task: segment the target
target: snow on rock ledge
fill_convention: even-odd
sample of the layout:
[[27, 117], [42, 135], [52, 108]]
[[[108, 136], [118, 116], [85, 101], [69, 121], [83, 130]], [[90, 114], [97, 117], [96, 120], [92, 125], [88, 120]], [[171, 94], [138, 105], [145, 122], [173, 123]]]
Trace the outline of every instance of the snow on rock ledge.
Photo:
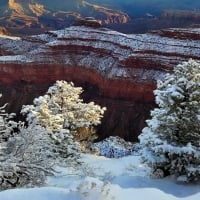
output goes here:
[[[5, 38], [0, 38], [0, 51], [4, 53], [0, 57], [0, 77], [2, 83], [12, 83], [21, 80], [31, 82], [39, 82], [52, 83], [59, 79], [64, 79], [77, 82], [89, 82], [98, 85], [102, 94], [113, 98], [121, 98], [151, 102], [154, 100], [152, 91], [155, 87], [156, 80], [162, 79], [165, 73], [172, 70], [173, 66], [181, 62], [190, 58], [200, 60], [200, 43], [197, 36], [200, 35], [200, 29], [188, 30], [194, 38], [187, 39], [183, 40], [181, 29], [170, 29], [169, 35], [173, 33], [177, 37], [168, 37], [157, 34], [142, 34], [128, 35], [107, 29], [103, 28], [96, 28], [81, 26], [72, 26], [66, 29], [55, 31], [51, 31], [41, 35], [31, 36], [16, 40]], [[182, 30], [185, 34], [185, 29]]]
[[[162, 79], [164, 75], [172, 70], [175, 65], [190, 58], [200, 60], [200, 29], [173, 29], [160, 33], [141, 34], [129, 35], [124, 34], [104, 28], [95, 28], [83, 26], [72, 26], [65, 29], [56, 31], [50, 31], [44, 34], [15, 39], [0, 37], [0, 89], [3, 94], [4, 100], [9, 102], [14, 111], [19, 111], [22, 104], [30, 104], [33, 98], [43, 94], [49, 86], [57, 80], [62, 80], [73, 81], [78, 85], [83, 86], [86, 91], [85, 99], [94, 101], [108, 108], [100, 130], [103, 138], [108, 137], [111, 133], [135, 142], [145, 124], [145, 121], [149, 115], [149, 111], [154, 105], [154, 98], [153, 91], [156, 86], [156, 80]], [[186, 36], [182, 38], [182, 31]]]

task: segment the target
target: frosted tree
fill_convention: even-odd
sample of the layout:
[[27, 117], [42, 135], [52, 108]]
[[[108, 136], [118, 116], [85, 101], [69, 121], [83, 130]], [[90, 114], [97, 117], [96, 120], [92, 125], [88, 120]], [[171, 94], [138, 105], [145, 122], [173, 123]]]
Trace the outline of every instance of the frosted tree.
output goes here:
[[74, 87], [73, 83], [68, 83], [65, 81], [57, 81], [54, 85], [50, 87], [45, 95], [38, 98], [34, 99], [33, 105], [27, 105], [23, 107], [21, 112], [26, 115], [26, 119], [29, 124], [35, 123], [40, 125], [45, 128], [49, 131], [51, 137], [55, 142], [58, 145], [60, 154], [64, 157], [73, 156], [77, 152], [79, 152], [80, 147], [77, 142], [74, 142], [74, 138], [78, 138], [79, 142], [83, 136], [88, 134], [90, 138], [95, 132], [93, 127], [101, 123], [101, 119], [103, 116], [105, 109], [100, 107], [99, 105], [95, 105], [93, 102], [87, 103], [83, 103], [83, 101], [80, 97], [80, 95], [83, 91], [81, 87]]
[[74, 87], [72, 83], [68, 83], [64, 81], [58, 81], [51, 87], [50, 87], [46, 95], [36, 98], [33, 105], [23, 107], [22, 111], [27, 117], [28, 127], [25, 127], [22, 122], [14, 122], [12, 119], [15, 114], [7, 114], [5, 110], [6, 105], [0, 107], [0, 190], [17, 187], [40, 185], [44, 184], [47, 175], [54, 173], [53, 168], [55, 164], [60, 165], [74, 163], [68, 161], [73, 161], [78, 162], [80, 151], [80, 144], [73, 139], [80, 134], [94, 132], [92, 127], [99, 124], [105, 110], [106, 109], [92, 103], [83, 103], [82, 99], [79, 98], [83, 89]]
[[7, 104], [3, 105], [5, 106], [0, 107], [0, 190], [17, 187], [24, 186], [28, 186], [39, 185], [43, 184], [46, 178], [46, 175], [53, 173], [53, 169], [54, 161], [57, 156], [54, 152], [55, 147], [47, 131], [43, 128], [39, 126], [33, 124], [27, 128], [25, 128], [23, 122], [17, 122], [13, 121], [14, 114], [8, 114], [5, 110]]
[[[0, 143], [4, 141], [7, 141], [10, 136], [15, 134], [15, 130], [17, 127], [18, 126], [16, 122], [13, 121], [13, 119], [15, 115], [14, 113], [8, 114], [5, 110], [5, 109], [7, 105], [8, 104], [6, 104], [1, 107], [0, 108]], [[2, 95], [0, 93], [0, 99]]]
[[53, 175], [54, 171], [53, 169], [54, 163], [57, 157], [53, 150], [54, 146], [46, 130], [40, 126], [32, 125], [26, 128], [21, 124], [19, 128], [19, 133], [12, 136], [6, 141], [0, 143], [0, 190], [11, 188], [21, 187], [28, 186], [43, 185], [47, 175]]
[[189, 61], [179, 65], [174, 69], [174, 73], [170, 75], [168, 74], [163, 81], [158, 81], [157, 88], [154, 92], [156, 96], [156, 102], [159, 108], [155, 108], [151, 113], [152, 119], [147, 120], [147, 127], [143, 129], [142, 133], [139, 137], [143, 149], [142, 153], [143, 161], [147, 163], [152, 169], [152, 173], [159, 176], [172, 175], [176, 176], [179, 181], [195, 181], [200, 180], [200, 64], [190, 59]]

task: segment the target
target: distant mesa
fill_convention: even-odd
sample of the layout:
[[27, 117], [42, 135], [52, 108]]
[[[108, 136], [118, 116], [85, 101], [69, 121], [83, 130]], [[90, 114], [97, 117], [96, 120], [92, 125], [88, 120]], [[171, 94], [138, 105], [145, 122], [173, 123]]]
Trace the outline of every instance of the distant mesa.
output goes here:
[[[111, 24], [116, 24], [113, 26], [118, 26], [119, 24], [126, 23], [130, 20], [128, 15], [120, 10], [115, 9], [109, 5], [103, 6], [100, 2], [95, 4], [87, 2], [87, 0], [75, 0], [71, 1], [55, 0], [57, 1], [45, 0], [1, 0], [0, 7], [0, 26], [5, 27], [13, 35], [18, 36], [22, 36], [33, 35], [43, 33], [50, 30], [59, 30], [68, 27], [77, 20], [78, 20], [77, 24], [79, 25], [96, 28], [101, 27], [101, 23], [108, 26]], [[95, 17], [96, 20], [90, 18], [83, 19], [88, 16]]]
[[52, 30], [59, 30], [68, 27], [74, 23], [75, 26], [84, 26], [92, 28], [98, 28], [102, 26], [116, 30], [121, 32], [130, 34], [137, 33], [146, 33], [152, 30], [164, 29], [174, 27], [181, 28], [188, 27], [193, 24], [198, 24], [200, 20], [200, 10], [197, 9], [193, 10], [162, 10], [163, 5], [159, 8], [160, 12], [156, 12], [155, 9], [148, 8], [143, 10], [142, 6], [139, 14], [137, 9], [130, 3], [130, 6], [116, 6], [116, 1], [112, 1], [107, 4], [100, 1], [78, 0], [69, 1], [65, 0], [16, 0], [0, 0], [0, 26], [5, 27], [12, 35], [19, 36], [23, 36], [39, 34]]
[[75, 26], [83, 26], [95, 28], [99, 28], [103, 26], [102, 25], [101, 22], [97, 20], [93, 17], [85, 17], [87, 18], [80, 19], [73, 23], [72, 25]]

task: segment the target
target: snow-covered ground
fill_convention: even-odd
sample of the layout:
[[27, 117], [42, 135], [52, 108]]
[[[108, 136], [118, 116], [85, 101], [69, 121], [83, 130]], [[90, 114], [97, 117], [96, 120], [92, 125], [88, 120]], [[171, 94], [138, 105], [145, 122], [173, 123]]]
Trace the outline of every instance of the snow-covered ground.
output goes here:
[[185, 185], [174, 182], [173, 179], [168, 178], [164, 179], [154, 179], [149, 177], [149, 169], [140, 162], [140, 156], [138, 155], [128, 156], [117, 159], [106, 158], [102, 156], [99, 156], [84, 154], [82, 159], [83, 163], [81, 166], [64, 168], [57, 168], [57, 176], [48, 178], [46, 187], [26, 189], [16, 189], [0, 192], [0, 200], [78, 200], [133, 200], [131, 199], [142, 200], [150, 199], [158, 200], [200, 200], [200, 184], [195, 184]]

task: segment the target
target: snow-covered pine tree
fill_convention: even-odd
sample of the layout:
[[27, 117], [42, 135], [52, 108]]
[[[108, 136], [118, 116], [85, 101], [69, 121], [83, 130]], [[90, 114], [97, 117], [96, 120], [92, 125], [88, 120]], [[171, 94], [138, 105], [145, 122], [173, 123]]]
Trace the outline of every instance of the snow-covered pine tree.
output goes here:
[[14, 113], [8, 114], [5, 109], [7, 104], [3, 105], [5, 106], [0, 107], [0, 190], [11, 188], [26, 186], [30, 186], [39, 185], [43, 184], [45, 179], [46, 179], [46, 175], [53, 173], [53, 167], [54, 161], [57, 156], [52, 149], [55, 149], [52, 141], [49, 136], [48, 132], [43, 128], [39, 126], [33, 124], [27, 128], [25, 128], [23, 122], [17, 122], [13, 121]]
[[83, 131], [87, 132], [91, 130], [90, 137], [93, 132], [93, 126], [100, 124], [105, 110], [105, 108], [101, 108], [99, 105], [95, 105], [93, 102], [89, 103], [83, 103], [83, 99], [80, 99], [80, 95], [83, 91], [81, 87], [75, 87], [72, 83], [68, 83], [65, 81], [57, 81], [54, 85], [50, 87], [45, 95], [38, 98], [34, 99], [33, 105], [27, 105], [22, 108], [22, 113], [27, 116], [26, 118], [29, 124], [35, 123], [40, 125], [48, 130], [52, 139], [54, 140], [57, 146], [62, 157], [76, 157], [78, 152], [80, 152], [80, 145], [73, 140], [77, 135], [81, 135]]
[[0, 142], [0, 190], [2, 190], [10, 188], [36, 186], [43, 185], [46, 179], [46, 175], [53, 175], [54, 171], [53, 168], [57, 155], [53, 152], [54, 146], [46, 130], [40, 126], [32, 125], [27, 128], [25, 128], [22, 124], [21, 127], [18, 123], [19, 132], [13, 136], [9, 137], [7, 141], [3, 142]]
[[[8, 114], [5, 109], [7, 105], [8, 104], [4, 104], [4, 105], [0, 107], [0, 143], [4, 141], [7, 141], [9, 137], [15, 133], [15, 129], [16, 129], [18, 125], [17, 123], [13, 121], [13, 117], [16, 115], [14, 113]], [[2, 95], [3, 94], [0, 94], [0, 99]]]
[[200, 180], [200, 64], [192, 60], [187, 61], [174, 68], [174, 73], [170, 75], [168, 74], [163, 81], [158, 81], [157, 88], [154, 92], [156, 96], [156, 102], [159, 108], [155, 108], [151, 113], [152, 119], [147, 120], [147, 127], [143, 129], [142, 134], [138, 137], [143, 148], [142, 155], [143, 161], [147, 163], [152, 169], [153, 174], [160, 172], [164, 175], [174, 175], [180, 181], [196, 181]]

